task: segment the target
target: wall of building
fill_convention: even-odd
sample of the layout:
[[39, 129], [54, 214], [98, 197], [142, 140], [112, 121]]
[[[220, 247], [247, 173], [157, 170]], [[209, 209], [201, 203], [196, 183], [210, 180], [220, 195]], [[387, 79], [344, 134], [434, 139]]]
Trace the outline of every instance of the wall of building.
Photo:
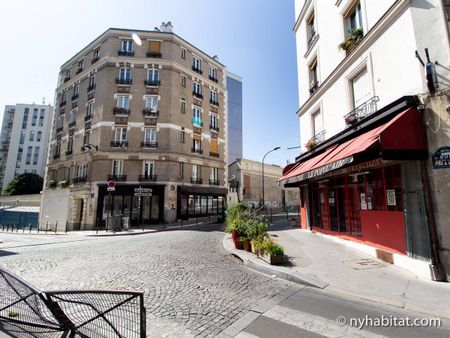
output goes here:
[[69, 197], [70, 193], [68, 189], [58, 189], [53, 190], [49, 191], [42, 195], [41, 208], [39, 219], [39, 226], [41, 230], [45, 230], [48, 224], [48, 230], [54, 230], [57, 224], [58, 231], [64, 231], [66, 228], [67, 217], [69, 212], [70, 202], [70, 198]]
[[242, 107], [243, 103], [242, 98], [242, 78], [239, 77], [231, 73], [227, 72], [227, 90], [228, 100], [227, 104], [228, 116], [228, 164], [230, 164], [239, 158], [243, 158], [243, 124]]

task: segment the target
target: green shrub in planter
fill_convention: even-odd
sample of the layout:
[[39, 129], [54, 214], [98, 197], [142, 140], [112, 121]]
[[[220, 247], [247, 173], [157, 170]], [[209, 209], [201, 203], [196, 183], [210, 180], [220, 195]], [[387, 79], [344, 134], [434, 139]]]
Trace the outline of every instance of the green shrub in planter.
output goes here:
[[284, 248], [276, 243], [273, 239], [268, 238], [260, 242], [257, 248], [259, 257], [272, 265], [279, 264], [283, 263]]

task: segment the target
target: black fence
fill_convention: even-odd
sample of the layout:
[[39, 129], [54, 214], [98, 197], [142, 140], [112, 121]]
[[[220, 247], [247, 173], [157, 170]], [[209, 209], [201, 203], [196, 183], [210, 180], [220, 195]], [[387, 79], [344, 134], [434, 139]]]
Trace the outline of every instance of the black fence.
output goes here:
[[300, 220], [300, 210], [299, 206], [288, 206], [290, 207], [282, 208], [267, 208], [261, 209], [259, 210], [259, 214], [263, 216], [265, 219], [271, 223], [278, 220], [284, 220], [282, 219], [293, 221], [293, 220], [299, 222]]
[[14, 327], [16, 332], [20, 327], [22, 334], [66, 337], [124, 337], [137, 338], [146, 337], [146, 314], [142, 292], [124, 291], [86, 290], [41, 292], [20, 278], [0, 268], [0, 321], [3, 327]]

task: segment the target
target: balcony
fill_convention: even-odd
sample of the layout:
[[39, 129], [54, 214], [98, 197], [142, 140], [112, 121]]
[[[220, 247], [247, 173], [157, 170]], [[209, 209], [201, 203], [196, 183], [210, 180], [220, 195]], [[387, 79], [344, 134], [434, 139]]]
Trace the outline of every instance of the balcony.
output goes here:
[[72, 103], [74, 101], [77, 101], [79, 98], [79, 94], [76, 94], [72, 96], [71, 99]]
[[141, 142], [141, 147], [144, 148], [157, 148], [158, 146], [158, 142]]
[[84, 118], [85, 123], [86, 122], [92, 120], [93, 116], [91, 113], [90, 115], [86, 115]]
[[209, 100], [210, 104], [217, 106], [219, 106], [219, 102], [216, 100], [210, 100], [212, 99]]
[[162, 53], [158, 52], [147, 52], [146, 55], [147, 57], [160, 58], [162, 57]]
[[218, 83], [218, 79], [217, 78], [210, 75], [209, 74], [209, 78], [210, 80], [215, 82]]
[[320, 36], [315, 32], [317, 31], [313, 30], [309, 33], [311, 34], [308, 40], [307, 45], [308, 50], [314, 43], [318, 38]]
[[308, 141], [305, 145], [306, 148], [310, 151], [321, 143], [324, 142], [325, 138], [325, 134], [326, 132], [327, 131], [323, 130], [319, 132], [315, 135], [315, 136], [308, 140]]
[[150, 175], [147, 174], [143, 175], [139, 175], [138, 177], [138, 181], [141, 182], [153, 182], [157, 180], [157, 176], [152, 174]]
[[56, 130], [57, 133], [59, 133], [63, 131], [63, 126], [59, 127], [57, 127]]
[[97, 62], [100, 58], [101, 57], [93, 57], [91, 60], [91, 64], [93, 64]]
[[148, 80], [148, 79], [144, 81], [144, 84], [147, 86], [159, 86], [160, 84], [160, 80]]
[[316, 82], [312, 84], [311, 89], [310, 87], [309, 92], [311, 96], [318, 90], [319, 86], [319, 82], [317, 80]]
[[191, 183], [196, 184], [202, 184], [203, 182], [202, 178], [196, 177], [191, 177]]
[[113, 109], [113, 113], [115, 116], [118, 115], [123, 115], [121, 116], [125, 115], [128, 116], [130, 113], [130, 109], [128, 109], [120, 107], [114, 107]]
[[64, 101], [61, 101], [59, 105], [60, 107], [64, 107], [66, 104], [67, 103], [65, 99]]
[[220, 185], [220, 183], [218, 179], [209, 179], [209, 185], [216, 185], [216, 186]]
[[82, 72], [83, 69], [82, 68], [78, 68], [76, 71], [76, 75], [77, 75]]
[[72, 155], [73, 151], [70, 149], [71, 150], [66, 150], [65, 153], [66, 157], [67, 155], [68, 157]]
[[96, 84], [94, 84], [90, 86], [87, 88], [87, 93], [90, 93], [94, 91], [96, 87]]
[[219, 132], [219, 127], [217, 126], [210, 125], [210, 130], [215, 132]]
[[76, 121], [70, 121], [68, 125], [69, 129], [74, 128], [76, 125]]
[[203, 74], [202, 70], [199, 68], [193, 65], [192, 68], [192, 70], [200, 74]]
[[219, 158], [220, 156], [221, 155], [217, 152], [211, 152], [208, 154], [212, 157], [214, 157]]
[[118, 52], [118, 56], [130, 56], [130, 57], [134, 56], [134, 51], [124, 50], [119, 50]]
[[68, 82], [70, 80], [70, 76], [66, 76], [64, 79], [64, 83]]
[[194, 153], [199, 154], [203, 154], [203, 150], [202, 149], [198, 149], [193, 147], [192, 149], [191, 147], [191, 152]]
[[56, 153], [53, 155], [53, 159], [59, 159], [60, 157], [60, 153]]
[[200, 93], [193, 91], [192, 94], [193, 92], [193, 96], [199, 99], [203, 99], [203, 95]]
[[379, 97], [378, 96], [374, 96], [344, 116], [345, 122], [347, 126], [353, 125], [364, 119], [372, 114], [377, 111], [377, 102], [379, 101]]
[[131, 85], [132, 83], [132, 79], [120, 78], [116, 78], [116, 84], [125, 85]]
[[77, 177], [73, 178], [72, 183], [74, 184], [78, 184], [87, 182], [88, 177], [87, 176], [83, 176], [81, 177]]
[[111, 147], [117, 148], [121, 148], [123, 149], [128, 147], [128, 141], [111, 141]]
[[122, 182], [127, 180], [127, 175], [118, 175], [115, 174], [111, 175], [107, 175], [107, 181], [111, 181]]
[[149, 118], [155, 118], [159, 116], [159, 111], [155, 111], [152, 109], [146, 108], [142, 110], [144, 117]]

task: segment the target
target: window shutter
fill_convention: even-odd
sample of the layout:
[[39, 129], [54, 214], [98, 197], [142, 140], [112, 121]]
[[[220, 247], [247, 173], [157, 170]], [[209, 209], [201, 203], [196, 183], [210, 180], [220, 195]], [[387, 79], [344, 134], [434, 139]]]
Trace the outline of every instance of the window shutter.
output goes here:
[[211, 139], [211, 152], [214, 153], [218, 153], [218, 143], [216, 139]]
[[161, 42], [159, 41], [149, 41], [149, 52], [158, 53], [160, 53], [161, 46]]

